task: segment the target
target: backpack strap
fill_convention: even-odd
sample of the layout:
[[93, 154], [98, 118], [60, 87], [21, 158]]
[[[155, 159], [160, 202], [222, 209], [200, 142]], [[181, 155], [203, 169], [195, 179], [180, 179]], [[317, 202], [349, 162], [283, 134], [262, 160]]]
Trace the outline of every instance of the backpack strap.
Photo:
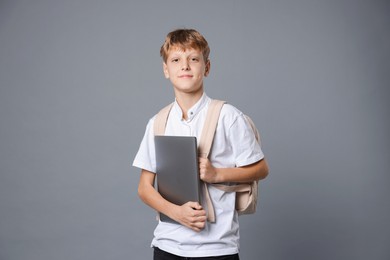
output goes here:
[[[223, 106], [227, 102], [218, 100], [211, 100], [205, 120], [203, 128], [199, 142], [199, 156], [203, 158], [208, 158], [210, 152], [219, 118], [220, 112]], [[207, 206], [207, 220], [212, 223], [216, 222], [215, 221], [215, 213], [211, 198], [209, 192], [207, 183], [203, 182], [203, 195], [205, 199]]]
[[217, 184], [213, 184], [211, 185], [223, 191], [228, 192], [245, 192], [250, 191], [251, 187], [251, 185], [246, 183], [242, 183], [242, 184], [231, 185]]
[[199, 156], [204, 158], [208, 158], [210, 152], [219, 118], [220, 112], [223, 106], [226, 102], [225, 101], [217, 100], [211, 100], [211, 101], [209, 105], [208, 110], [199, 142]]
[[156, 116], [154, 124], [154, 135], [164, 135], [168, 117], [171, 109], [172, 109], [174, 103], [171, 103], [159, 111], [157, 115]]

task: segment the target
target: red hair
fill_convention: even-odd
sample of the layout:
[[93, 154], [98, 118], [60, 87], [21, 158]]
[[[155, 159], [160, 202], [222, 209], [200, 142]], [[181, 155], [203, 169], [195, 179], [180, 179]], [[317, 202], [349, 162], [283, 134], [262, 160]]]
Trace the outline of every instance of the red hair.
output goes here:
[[173, 48], [178, 48], [184, 51], [188, 49], [195, 49], [201, 51], [203, 55], [205, 62], [208, 60], [210, 49], [206, 40], [199, 32], [193, 29], [178, 29], [167, 34], [165, 41], [160, 50], [160, 55], [166, 63], [169, 51]]

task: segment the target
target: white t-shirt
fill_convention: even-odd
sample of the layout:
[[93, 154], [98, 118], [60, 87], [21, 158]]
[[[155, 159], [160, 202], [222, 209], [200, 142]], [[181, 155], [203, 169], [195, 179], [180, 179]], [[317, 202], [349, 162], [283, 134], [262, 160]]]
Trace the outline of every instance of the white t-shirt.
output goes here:
[[[203, 257], [236, 254], [239, 250], [239, 232], [238, 215], [235, 209], [235, 192], [230, 193], [219, 190], [209, 185], [209, 192], [215, 209], [216, 223], [207, 223], [204, 229], [200, 232], [196, 232], [182, 225], [163, 222], [159, 222], [154, 232], [154, 238], [152, 242], [152, 246], [173, 254], [185, 257]], [[209, 159], [214, 167], [228, 168], [246, 166], [263, 159], [264, 155], [253, 133], [242, 112], [231, 105], [225, 104], [221, 111]], [[195, 136], [199, 140], [207, 112], [210, 98], [204, 93], [202, 97], [188, 112], [188, 120], [183, 120], [182, 111], [176, 101], [168, 118], [165, 134], [179, 136]], [[156, 173], [156, 165], [153, 126], [155, 117], [148, 121], [145, 134], [133, 163], [133, 166]], [[202, 198], [202, 206], [207, 209], [205, 204]]]

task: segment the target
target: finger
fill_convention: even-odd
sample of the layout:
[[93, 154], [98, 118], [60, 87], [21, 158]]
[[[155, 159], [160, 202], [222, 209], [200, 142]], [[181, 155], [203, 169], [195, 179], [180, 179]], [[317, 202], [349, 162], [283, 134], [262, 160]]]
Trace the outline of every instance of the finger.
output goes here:
[[202, 221], [203, 218], [206, 218], [206, 211], [202, 209], [200, 210], [196, 210], [194, 211], [194, 215], [195, 221]]
[[207, 181], [207, 176], [205, 171], [202, 171], [199, 176], [200, 180], [205, 181]]
[[206, 222], [204, 221], [199, 221], [201, 222], [197, 222], [193, 225], [194, 227], [199, 229], [200, 230], [204, 228], [206, 224]]
[[192, 221], [189, 225], [190, 227], [195, 229], [199, 229], [199, 230], [204, 228], [206, 224], [206, 218], [202, 218], [204, 217], [200, 218], [198, 218], [200, 219], [196, 221]]
[[192, 227], [190, 226], [189, 228], [197, 232], [200, 232], [202, 230], [200, 228], [196, 227]]
[[193, 222], [194, 225], [198, 227], [204, 227], [206, 223], [207, 219], [204, 215], [203, 217], [199, 217], [196, 219], [197, 220]]
[[199, 157], [198, 160], [200, 162], [204, 162], [208, 159], [201, 157]]
[[199, 163], [206, 165], [207, 165], [207, 164], [209, 160], [206, 158], [199, 158]]
[[205, 168], [207, 164], [204, 162], [199, 162], [199, 166], [204, 168], [204, 166]]

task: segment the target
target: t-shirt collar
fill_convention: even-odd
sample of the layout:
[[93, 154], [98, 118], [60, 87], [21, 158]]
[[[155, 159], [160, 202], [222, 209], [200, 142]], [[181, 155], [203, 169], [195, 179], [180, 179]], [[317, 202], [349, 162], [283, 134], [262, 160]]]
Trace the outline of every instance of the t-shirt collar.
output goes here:
[[[191, 107], [188, 111], [188, 117], [187, 122], [189, 122], [206, 106], [210, 99], [204, 92], [201, 98], [200, 98], [196, 104]], [[174, 107], [173, 107], [176, 114], [176, 115], [180, 117], [180, 119], [183, 119], [183, 113], [176, 99], [175, 98]]]

